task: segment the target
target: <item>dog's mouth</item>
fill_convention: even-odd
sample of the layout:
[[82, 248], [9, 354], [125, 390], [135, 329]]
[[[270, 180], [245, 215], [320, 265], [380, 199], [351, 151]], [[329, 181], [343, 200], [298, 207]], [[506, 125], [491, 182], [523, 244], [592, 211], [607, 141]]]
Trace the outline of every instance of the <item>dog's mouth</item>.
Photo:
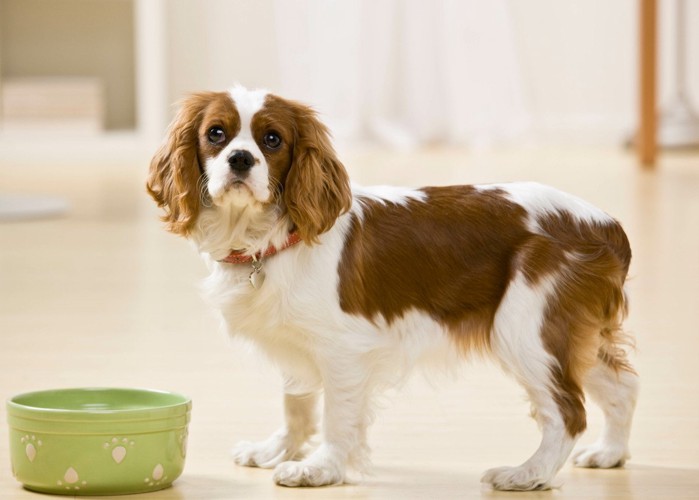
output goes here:
[[244, 179], [234, 178], [227, 183], [225, 187], [224, 192], [228, 192], [241, 193], [245, 192], [250, 195], [254, 196], [253, 190], [249, 185]]
[[215, 205], [224, 206], [232, 203], [233, 205], [242, 206], [254, 205], [260, 203], [264, 203], [262, 195], [257, 193], [253, 185], [246, 179], [232, 177], [226, 181], [222, 188], [211, 198]]

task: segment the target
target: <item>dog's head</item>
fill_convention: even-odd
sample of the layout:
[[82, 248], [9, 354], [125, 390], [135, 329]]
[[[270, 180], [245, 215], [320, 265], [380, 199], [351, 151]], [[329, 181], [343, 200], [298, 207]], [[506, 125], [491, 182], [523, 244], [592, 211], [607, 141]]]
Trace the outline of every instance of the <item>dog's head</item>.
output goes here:
[[192, 95], [185, 100], [169, 128], [165, 141], [151, 162], [147, 186], [148, 192], [165, 211], [163, 218], [171, 232], [188, 236], [204, 204], [219, 207], [244, 207], [275, 204], [290, 218], [302, 239], [307, 242], [315, 242], [318, 235], [328, 230], [339, 215], [349, 209], [351, 198], [348, 176], [333, 149], [327, 128], [320, 122], [311, 108], [262, 91], [251, 91], [237, 85], [228, 92], [205, 92]]

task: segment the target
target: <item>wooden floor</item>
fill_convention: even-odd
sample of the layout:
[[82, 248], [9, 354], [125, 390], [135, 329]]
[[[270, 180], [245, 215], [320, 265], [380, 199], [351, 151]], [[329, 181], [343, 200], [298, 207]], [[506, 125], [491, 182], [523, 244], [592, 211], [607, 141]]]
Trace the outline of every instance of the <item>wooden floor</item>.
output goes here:
[[[0, 192], [62, 195], [69, 199], [72, 209], [67, 217], [41, 221], [0, 223], [0, 399], [25, 391], [68, 386], [139, 386], [178, 391], [192, 396], [194, 404], [186, 469], [173, 488], [149, 495], [155, 499], [355, 498], [370, 499], [515, 498], [519, 495], [493, 492], [479, 483], [480, 474], [489, 467], [519, 464], [537, 447], [539, 435], [519, 387], [490, 364], [478, 362], [465, 367], [457, 377], [428, 380], [416, 375], [404, 389], [388, 396], [370, 435], [375, 471], [355, 484], [315, 490], [274, 487], [270, 471], [235, 467], [227, 451], [240, 439], [262, 439], [280, 424], [280, 382], [270, 366], [224, 335], [198, 295], [197, 281], [204, 276], [203, 265], [187, 243], [162, 231], [155, 211], [143, 188], [146, 163], [110, 160], [103, 164], [11, 163], [0, 159]], [[638, 170], [630, 154], [612, 150], [531, 150], [482, 153], [437, 150], [406, 154], [364, 152], [346, 156], [350, 172], [357, 182], [413, 185], [522, 180], [540, 180], [587, 198], [622, 220], [635, 250], [630, 285], [632, 308], [627, 328], [637, 336], [637, 353], [633, 356], [643, 383], [631, 440], [632, 459], [623, 470], [582, 470], [566, 465], [558, 477], [559, 489], [520, 495], [527, 498], [628, 498], [699, 499], [699, 155], [664, 156], [656, 172]], [[15, 482], [10, 473], [5, 412], [0, 415], [0, 500], [38, 498]], [[588, 432], [580, 442], [592, 441], [601, 428], [601, 412], [591, 407]]]

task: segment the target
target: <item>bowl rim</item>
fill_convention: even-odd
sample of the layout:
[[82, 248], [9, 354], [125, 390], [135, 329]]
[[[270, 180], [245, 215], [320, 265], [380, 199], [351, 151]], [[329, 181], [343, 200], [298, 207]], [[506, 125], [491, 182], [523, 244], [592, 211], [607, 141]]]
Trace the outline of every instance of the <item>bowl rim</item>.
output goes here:
[[[146, 415], [153, 416], [164, 413], [170, 414], [182, 408], [182, 414], [187, 413], [191, 410], [191, 398], [177, 392], [138, 387], [69, 387], [25, 392], [13, 396], [6, 400], [7, 411], [18, 416], [24, 415], [41, 416], [73, 417], [88, 416], [95, 418], [102, 416], [114, 416], [121, 415], [126, 416]], [[18, 402], [18, 399], [40, 395], [48, 393], [99, 392], [121, 392], [146, 393], [172, 396], [180, 400], [175, 403], [128, 409], [84, 409], [52, 408], [30, 405]]]

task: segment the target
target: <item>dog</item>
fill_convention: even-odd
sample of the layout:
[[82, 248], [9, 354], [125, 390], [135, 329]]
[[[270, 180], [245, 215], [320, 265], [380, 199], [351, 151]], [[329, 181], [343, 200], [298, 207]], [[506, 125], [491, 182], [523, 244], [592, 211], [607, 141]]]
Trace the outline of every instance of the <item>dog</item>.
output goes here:
[[[146, 189], [163, 210], [167, 229], [192, 241], [211, 271], [204, 283], [205, 294], [222, 317], [229, 333], [250, 339], [279, 366], [284, 377], [284, 426], [265, 441], [240, 443], [233, 451], [237, 464], [274, 469], [274, 482], [287, 486], [321, 486], [345, 482], [348, 468], [365, 470], [368, 463], [367, 429], [373, 418], [376, 393], [401, 381], [414, 365], [439, 355], [445, 364], [478, 352], [492, 357], [524, 387], [543, 436], [539, 448], [522, 465], [488, 470], [481, 481], [501, 490], [548, 489], [586, 427], [584, 392], [604, 410], [605, 424], [600, 440], [572, 455], [577, 466], [607, 468], [623, 465], [629, 456], [628, 440], [638, 389], [638, 377], [628, 360], [629, 337], [621, 329], [628, 310], [624, 286], [632, 254], [628, 240], [618, 221], [583, 200], [538, 183], [447, 186], [415, 189], [383, 186], [364, 188], [350, 184], [347, 172], [334, 151], [329, 132], [309, 106], [260, 90], [250, 90], [238, 85], [228, 91], [195, 93], [184, 100], [150, 166]], [[304, 459], [304, 446], [321, 427], [321, 443]], [[315, 409], [322, 396], [324, 411], [320, 420]]]

